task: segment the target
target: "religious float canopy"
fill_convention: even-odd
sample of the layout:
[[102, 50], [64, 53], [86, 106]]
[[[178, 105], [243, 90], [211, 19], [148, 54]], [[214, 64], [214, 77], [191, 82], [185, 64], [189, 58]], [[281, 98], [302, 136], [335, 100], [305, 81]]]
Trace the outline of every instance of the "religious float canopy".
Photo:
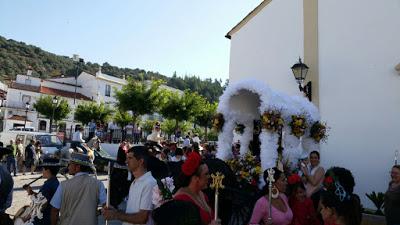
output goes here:
[[289, 96], [283, 93], [273, 90], [261, 81], [255, 80], [243, 80], [238, 82], [230, 84], [226, 89], [220, 98], [216, 116], [213, 122], [214, 127], [219, 131], [217, 157], [225, 161], [227, 161], [233, 158], [232, 147], [234, 131], [239, 132], [240, 150], [239, 157], [244, 157], [249, 150], [249, 145], [255, 147], [254, 142], [258, 143], [258, 151], [251, 151], [259, 155], [261, 162], [261, 167], [263, 171], [276, 166], [282, 166], [282, 161], [290, 165], [294, 165], [301, 156], [308, 155], [309, 151], [319, 150], [319, 142], [326, 140], [327, 136], [325, 123], [320, 122], [320, 115], [317, 107], [310, 102], [305, 97], [297, 96]]

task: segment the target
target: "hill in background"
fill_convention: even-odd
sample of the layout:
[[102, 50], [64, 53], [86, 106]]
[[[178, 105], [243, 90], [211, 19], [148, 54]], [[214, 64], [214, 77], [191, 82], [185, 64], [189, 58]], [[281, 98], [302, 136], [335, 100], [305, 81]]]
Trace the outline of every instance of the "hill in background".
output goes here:
[[[61, 56], [45, 51], [38, 47], [9, 39], [0, 36], [0, 80], [6, 80], [15, 79], [17, 74], [25, 74], [27, 69], [31, 67], [33, 71], [33, 75], [44, 79], [62, 75], [69, 76], [75, 76], [77, 72], [77, 67], [75, 62], [69, 57]], [[126, 77], [130, 77], [136, 80], [143, 80], [160, 79], [165, 81], [167, 85], [178, 89], [195, 91], [202, 95], [212, 102], [217, 101], [223, 90], [223, 85], [222, 80], [210, 79], [210, 78], [203, 80], [196, 76], [189, 76], [185, 75], [183, 78], [176, 75], [176, 73], [171, 77], [165, 76], [157, 72], [147, 71], [137, 68], [135, 69], [115, 67], [106, 62], [101, 65], [102, 72], [109, 75], [121, 78], [125, 75]], [[96, 63], [86, 62], [78, 69], [94, 74], [98, 71], [100, 64]]]

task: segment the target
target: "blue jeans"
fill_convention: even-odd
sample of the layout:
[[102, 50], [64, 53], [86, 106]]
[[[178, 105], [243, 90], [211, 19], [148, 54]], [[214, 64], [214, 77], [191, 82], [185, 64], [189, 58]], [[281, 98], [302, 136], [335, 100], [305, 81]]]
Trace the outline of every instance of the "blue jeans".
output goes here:
[[13, 171], [15, 176], [17, 172], [16, 167], [16, 160], [14, 156], [7, 156], [7, 161], [6, 165], [7, 163], [7, 168], [11, 175], [11, 171]]

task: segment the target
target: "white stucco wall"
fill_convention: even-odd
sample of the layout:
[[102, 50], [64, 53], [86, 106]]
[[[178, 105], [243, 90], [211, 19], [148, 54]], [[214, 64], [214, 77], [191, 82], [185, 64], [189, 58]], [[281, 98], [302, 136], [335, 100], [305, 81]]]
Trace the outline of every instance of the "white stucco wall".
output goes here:
[[[25, 107], [25, 103], [26, 102], [22, 101], [23, 96], [30, 96], [30, 109], [28, 113], [27, 119], [32, 121], [32, 123], [27, 123], [27, 126], [35, 127], [36, 131], [38, 129], [39, 121], [43, 120], [47, 121], [47, 125], [46, 130], [48, 130], [50, 125], [49, 123], [49, 119], [42, 118], [38, 118], [39, 116], [37, 112], [33, 108], [33, 106], [40, 97], [40, 96], [45, 95], [40, 93], [22, 90], [10, 88], [9, 87], [7, 95], [6, 107], [4, 108], [5, 114], [5, 122], [3, 126], [3, 130], [8, 130], [12, 128], [15, 121], [6, 119], [14, 115], [26, 116]], [[74, 125], [79, 123], [73, 123], [74, 119], [73, 118], [75, 107], [80, 104], [88, 101], [84, 101], [77, 99], [76, 101], [76, 105], [73, 104], [73, 98], [69, 98], [59, 97], [66, 100], [71, 108], [71, 112], [68, 116], [63, 122], [66, 122], [67, 128], [70, 128], [71, 125], [76, 126]], [[18, 121], [23, 124], [25, 121]]]
[[[16, 83], [26, 84], [34, 86], [40, 86], [41, 80], [40, 78], [30, 76], [26, 75], [22, 75], [18, 74], [16, 77]], [[29, 82], [28, 82], [25, 80], [29, 80]]]
[[400, 122], [398, 118], [400, 114], [400, 77], [394, 68], [400, 61], [400, 2], [396, 0], [375, 1], [371, 0], [337, 0], [335, 1], [319, 1], [319, 35], [320, 109], [323, 119], [327, 121], [331, 128], [328, 144], [322, 146], [322, 161], [325, 166], [337, 165], [351, 169], [356, 179], [356, 186], [355, 191], [361, 198], [365, 207], [373, 208], [371, 202], [365, 197], [365, 193], [373, 191], [385, 192], [389, 181], [389, 172], [394, 162], [394, 152], [399, 149], [400, 141], [398, 129]]
[[229, 76], [230, 81], [236, 81], [248, 77], [256, 78], [264, 81], [274, 89], [279, 90], [288, 94], [300, 94], [291, 70], [291, 66], [297, 62], [299, 57], [303, 57], [303, 1], [283, 0], [278, 1], [272, 1], [260, 12], [231, 37], [231, 46]]

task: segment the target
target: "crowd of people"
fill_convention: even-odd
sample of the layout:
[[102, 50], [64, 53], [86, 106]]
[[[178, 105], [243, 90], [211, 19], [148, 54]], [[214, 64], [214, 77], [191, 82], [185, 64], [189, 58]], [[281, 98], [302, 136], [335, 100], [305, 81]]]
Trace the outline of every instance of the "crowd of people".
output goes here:
[[[5, 156], [6, 160], [7, 170], [15, 176], [19, 173], [25, 176], [25, 172], [29, 171], [33, 175], [39, 163], [43, 153], [42, 148], [40, 141], [30, 140], [28, 144], [25, 147], [21, 139], [14, 140], [10, 140], [9, 145], [5, 146], [12, 151]], [[3, 143], [0, 143], [0, 146], [3, 147]]]
[[[212, 225], [221, 224], [221, 220], [214, 218], [214, 209], [203, 190], [209, 187], [210, 175], [209, 169], [204, 160], [214, 158], [216, 151], [214, 146], [203, 144], [197, 135], [187, 135], [183, 142], [165, 141], [159, 136], [160, 126], [156, 123], [153, 134], [148, 136], [148, 144], [138, 145], [124, 141], [119, 146], [115, 169], [120, 169], [121, 174], [117, 175], [117, 180], [121, 180], [125, 183], [116, 186], [119, 193], [127, 192], [126, 208], [121, 210], [118, 205], [120, 201], [115, 201], [111, 195], [110, 204], [107, 204], [106, 189], [102, 182], [89, 174], [94, 170], [93, 160], [84, 152], [71, 154], [67, 169], [72, 178], [59, 183], [57, 175], [61, 166], [59, 159], [45, 157], [39, 165], [35, 160], [40, 151], [40, 145], [33, 140], [24, 148], [19, 140], [11, 141], [9, 146], [0, 149], [0, 157], [6, 159], [0, 168], [0, 224], [5, 222], [5, 210], [12, 205], [13, 181], [11, 174], [22, 173], [37, 166], [46, 180], [38, 192], [34, 192], [30, 186], [23, 187], [30, 196], [40, 193], [45, 197], [48, 203], [43, 209], [43, 218], [33, 218], [32, 224], [46, 224], [57, 225], [83, 224], [92, 225], [97, 224], [98, 208], [101, 207], [101, 213], [106, 220], [119, 220], [125, 224], [186, 225]], [[297, 168], [284, 171], [280, 168], [274, 168], [272, 187], [269, 187], [269, 170], [264, 171], [263, 177], [266, 184], [253, 208], [249, 224], [300, 225], [361, 225], [362, 211], [359, 197], [353, 193], [355, 184], [354, 177], [348, 169], [336, 167], [325, 170], [320, 164], [320, 153], [314, 150], [306, 157], [299, 161]], [[163, 163], [175, 163], [180, 166], [175, 172], [179, 174], [176, 178], [173, 198], [156, 208], [152, 200], [154, 190], [163, 171], [153, 170], [154, 160]], [[388, 224], [400, 224], [400, 166], [395, 165], [391, 172], [391, 181], [385, 196], [385, 213]], [[17, 165], [23, 154], [23, 167], [17, 171]], [[77, 133], [75, 138], [78, 142], [82, 137]], [[21, 220], [28, 221], [31, 217], [25, 217]], [[237, 148], [233, 145], [233, 152]]]

